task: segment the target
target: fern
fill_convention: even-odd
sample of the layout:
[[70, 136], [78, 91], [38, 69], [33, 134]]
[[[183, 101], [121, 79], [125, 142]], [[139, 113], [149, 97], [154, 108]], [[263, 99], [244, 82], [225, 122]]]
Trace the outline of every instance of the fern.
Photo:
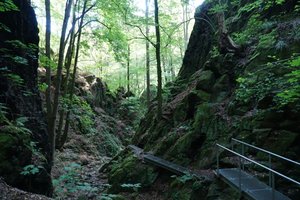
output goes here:
[[6, 0], [2, 2], [0, 2], [0, 12], [4, 12], [15, 11], [19, 11], [18, 7], [14, 4], [12, 0]]
[[11, 31], [9, 27], [8, 27], [4, 24], [0, 22], [0, 31], [2, 31], [2, 30], [10, 33]]
[[282, 40], [279, 40], [276, 44], [275, 46], [276, 50], [281, 51], [287, 48], [287, 46], [288, 46], [286, 42]]

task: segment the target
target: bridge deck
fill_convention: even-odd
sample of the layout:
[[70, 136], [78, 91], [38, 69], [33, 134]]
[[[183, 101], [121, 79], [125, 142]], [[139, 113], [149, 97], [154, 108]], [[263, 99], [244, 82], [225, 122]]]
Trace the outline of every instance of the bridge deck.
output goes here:
[[160, 167], [168, 170], [176, 174], [181, 175], [190, 171], [187, 168], [180, 166], [174, 163], [170, 162], [158, 157], [154, 156], [150, 154], [145, 154], [144, 156], [144, 160], [147, 162]]
[[165, 169], [178, 175], [183, 175], [186, 173], [188, 173], [194, 176], [199, 179], [203, 179], [204, 177], [203, 175], [193, 172], [189, 169], [171, 162], [143, 151], [143, 149], [133, 145], [129, 145], [129, 148], [131, 148], [133, 152], [143, 158], [144, 161], [155, 166]]
[[143, 152], [143, 149], [140, 148], [133, 145], [129, 145], [129, 146], [133, 151], [136, 154], [140, 154], [140, 156], [142, 156], [144, 161], [153, 165], [163, 168], [176, 174], [181, 175], [185, 173], [190, 171], [190, 170], [186, 168], [176, 164], [163, 159], [153, 155], [149, 153]]
[[[241, 182], [241, 191], [246, 195], [253, 199], [258, 200], [272, 200], [272, 188], [264, 183], [258, 180], [258, 179], [242, 170], [241, 171], [241, 178], [239, 182], [239, 169], [235, 168], [230, 168], [232, 169], [220, 169], [217, 171], [221, 177], [222, 178], [229, 184], [233, 186], [238, 189], [239, 189], [240, 184]], [[275, 190], [274, 191], [274, 200], [292, 200], [286, 196]]]

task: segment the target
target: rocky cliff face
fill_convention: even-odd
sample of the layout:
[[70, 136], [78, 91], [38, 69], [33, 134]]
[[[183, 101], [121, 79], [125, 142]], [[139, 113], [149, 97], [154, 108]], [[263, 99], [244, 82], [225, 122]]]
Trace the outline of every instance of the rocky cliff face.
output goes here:
[[[1, 114], [0, 129], [0, 176], [4, 177], [8, 184], [37, 193], [51, 195], [52, 190], [50, 172], [51, 168], [48, 163], [50, 158], [50, 148], [48, 144], [48, 139], [47, 128], [40, 100], [37, 82], [38, 54], [38, 45], [39, 41], [36, 17], [33, 9], [26, 0], [14, 1], [17, 8], [6, 6], [9, 11], [0, 13], [0, 61], [1, 65], [0, 70], [0, 88], [1, 92], [0, 97]], [[30, 171], [33, 169], [39, 172]]]
[[[263, 1], [255, 0], [222, 2], [214, 0], [209, 0], [197, 9], [195, 16], [196, 21], [178, 78], [168, 89], [170, 93], [164, 105], [163, 119], [158, 122], [155, 118], [155, 109], [150, 110], [142, 122], [132, 142], [138, 146], [176, 163], [199, 170], [210, 170], [216, 168], [216, 143], [228, 144], [233, 136], [245, 141], [299, 161], [300, 148], [297, 142], [300, 138], [298, 130], [300, 118], [299, 111], [299, 78], [294, 74], [299, 74], [300, 59], [298, 54], [300, 46], [299, 34], [295, 34], [299, 29], [299, 2], [294, 0], [280, 1]], [[234, 196], [234, 192], [214, 179], [208, 182], [196, 182], [189, 184], [179, 184], [169, 179], [172, 185], [165, 194], [164, 199], [196, 199], [200, 196], [204, 199], [239, 199], [238, 195]], [[141, 172], [128, 173], [130, 166], [136, 166], [137, 160], [127, 154], [127, 159], [120, 159], [119, 164], [113, 165], [109, 181], [115, 185], [119, 182], [135, 181], [148, 186], [155, 182], [141, 176], [137, 178], [136, 174], [147, 174], [151, 177], [157, 177], [158, 171], [149, 173], [149, 168], [138, 168]], [[295, 197], [299, 191], [294, 187], [290, 190], [278, 181], [283, 191], [291, 197]], [[287, 174], [296, 178], [299, 171], [291, 167]], [[276, 163], [277, 170], [285, 171], [284, 164]], [[223, 160], [221, 164], [232, 166], [225, 158], [223, 153]], [[262, 155], [253, 153], [253, 155], [265, 159]]]

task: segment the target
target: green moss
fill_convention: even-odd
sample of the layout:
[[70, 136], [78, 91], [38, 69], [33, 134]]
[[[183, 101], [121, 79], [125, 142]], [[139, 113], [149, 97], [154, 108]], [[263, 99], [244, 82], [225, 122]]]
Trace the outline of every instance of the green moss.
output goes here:
[[217, 181], [216, 181], [212, 184], [209, 187], [208, 192], [206, 198], [208, 200], [213, 200], [217, 199], [222, 200], [237, 200], [241, 199], [239, 194], [238, 190], [235, 189], [228, 186], [225, 182], [219, 180]]
[[161, 141], [161, 137], [162, 137], [168, 134], [172, 128], [172, 124], [169, 123], [165, 121], [161, 120], [159, 122], [155, 122], [155, 120], [152, 125], [146, 133], [148, 134], [145, 137], [147, 138], [145, 142], [146, 142], [145, 148], [143, 149], [148, 150], [152, 150], [153, 148], [153, 144], [158, 143]]
[[158, 174], [155, 170], [155, 169], [147, 165], [142, 164], [140, 163], [142, 162], [132, 155], [127, 154], [125, 159], [122, 160], [118, 162], [113, 165], [108, 177], [109, 181], [109, 183], [112, 186], [109, 191], [115, 193], [122, 191], [126, 190], [120, 186], [123, 184], [141, 184], [141, 188], [148, 187], [156, 180]]
[[185, 158], [184, 160], [182, 159], [186, 157], [186, 152], [190, 149], [191, 145], [195, 138], [195, 134], [192, 132], [186, 134], [177, 140], [176, 142], [170, 149], [167, 153], [167, 154], [169, 158], [173, 158], [177, 160], [181, 160], [181, 164], [182, 162], [183, 161], [187, 161]]
[[192, 193], [191, 189], [185, 188], [184, 189], [176, 190], [174, 192], [173, 191], [171, 196], [172, 200], [190, 200], [191, 196], [191, 191]]
[[100, 154], [109, 156], [113, 156], [117, 154], [121, 149], [122, 145], [121, 141], [114, 135], [106, 131], [103, 131], [101, 137], [103, 138], [101, 143], [99, 144], [97, 148], [100, 153]]
[[202, 127], [204, 121], [210, 118], [210, 117], [213, 113], [213, 109], [212, 104], [207, 103], [203, 103], [197, 107], [197, 109], [194, 122], [193, 124], [193, 128], [196, 130], [200, 130]]
[[199, 78], [198, 76], [197, 79], [197, 84], [196, 89], [201, 90], [210, 91], [215, 81], [215, 77], [213, 72], [209, 70], [204, 71], [200, 72]]
[[295, 143], [299, 134], [300, 133], [298, 133], [282, 130], [276, 132], [277, 137], [275, 138], [271, 138], [265, 143], [264, 147], [266, 147], [272, 151], [273, 152], [278, 154], [282, 154], [287, 153], [288, 149], [289, 150], [293, 143]]
[[173, 132], [170, 132], [159, 141], [154, 148], [153, 147], [155, 153], [159, 155], [161, 155], [165, 153], [176, 141], [180, 136], [177, 132], [171, 131]]
[[211, 96], [210, 94], [206, 92], [201, 90], [198, 90], [194, 92], [196, 93], [196, 94], [199, 98], [200, 99], [204, 102], [210, 101], [209, 100]]
[[186, 120], [187, 116], [188, 104], [187, 98], [186, 98], [178, 105], [177, 105], [173, 115], [173, 120], [175, 124], [176, 125], [180, 123], [181, 123]]
[[9, 123], [9, 125], [3, 126], [1, 127], [0, 138], [0, 174], [8, 183], [12, 183], [23, 178], [19, 173], [22, 171], [22, 167], [27, 164], [25, 158], [31, 156], [31, 149], [29, 148], [30, 140], [30, 135], [25, 127], [21, 126], [17, 126], [18, 124]]
[[169, 193], [167, 194], [169, 198], [167, 199], [178, 200], [195, 200], [204, 199], [206, 195], [208, 188], [211, 183], [207, 181], [201, 180], [199, 180], [189, 174], [186, 174], [180, 177], [175, 177], [175, 179], [171, 182], [170, 187]]

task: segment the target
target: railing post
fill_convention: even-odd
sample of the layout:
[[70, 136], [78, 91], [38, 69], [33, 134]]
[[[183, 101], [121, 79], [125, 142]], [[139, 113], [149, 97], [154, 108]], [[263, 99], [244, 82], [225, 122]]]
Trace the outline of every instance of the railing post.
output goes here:
[[241, 177], [241, 159], [239, 156], [239, 189], [240, 195], [242, 190]]
[[[268, 164], [269, 168], [273, 169], [272, 168], [272, 165], [271, 154], [269, 154], [268, 159]], [[272, 187], [272, 174], [273, 174], [270, 170], [269, 172], [269, 186]]]
[[219, 176], [219, 148], [217, 145], [217, 176]]
[[272, 175], [272, 200], [275, 200], [275, 177], [273, 172]]
[[[245, 146], [246, 145], [242, 144], [242, 155], [245, 156]], [[243, 158], [242, 163], [242, 168], [244, 171], [244, 162], [245, 160]]]

